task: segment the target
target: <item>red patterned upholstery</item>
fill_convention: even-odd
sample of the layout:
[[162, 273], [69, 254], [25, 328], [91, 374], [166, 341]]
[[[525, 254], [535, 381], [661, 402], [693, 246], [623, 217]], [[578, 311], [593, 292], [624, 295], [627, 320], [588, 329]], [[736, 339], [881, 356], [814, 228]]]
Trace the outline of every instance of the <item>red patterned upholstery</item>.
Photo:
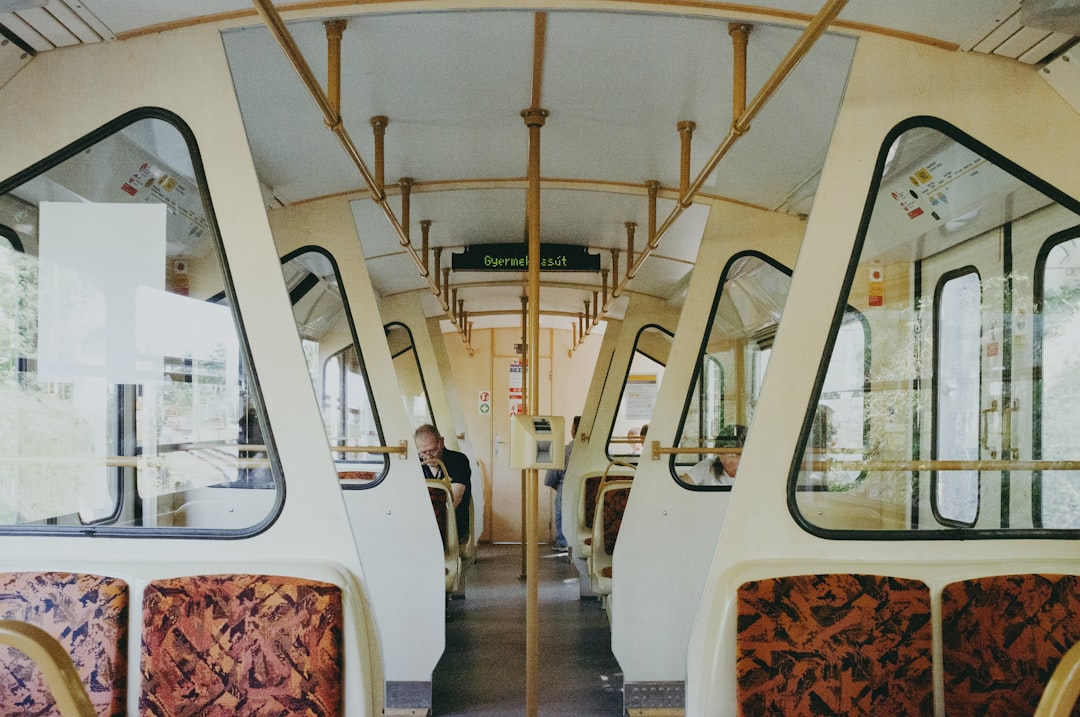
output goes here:
[[340, 480], [364, 480], [369, 481], [374, 480], [376, 476], [376, 472], [366, 471], [349, 470], [345, 471], [339, 471], [338, 476]]
[[445, 490], [432, 486], [428, 486], [429, 495], [443, 545], [445, 550], [447, 547], [447, 538], [448, 534], [447, 525], [447, 507], [448, 495]]
[[[19, 620], [39, 627], [58, 639], [71, 657], [98, 716], [121, 717], [126, 711], [127, 659], [128, 587], [123, 580], [93, 575], [52, 572], [0, 573], [0, 619]], [[25, 655], [10, 648], [0, 647], [0, 715], [59, 716], [59, 712], [41, 673]]]
[[343, 707], [343, 622], [341, 590], [332, 584], [290, 577], [251, 575], [207, 575], [152, 581], [144, 593], [140, 710], [144, 715], [165, 716], [198, 715], [202, 717], [283, 717], [287, 715], [341, 715]]
[[933, 714], [931, 610], [929, 590], [922, 581], [867, 575], [831, 574], [785, 577], [744, 583], [738, 590], [737, 689], [738, 715], [887, 715], [891, 717]]
[[608, 554], [613, 554], [614, 549], [630, 492], [630, 485], [608, 490], [605, 494], [603, 506], [603, 518], [604, 548]]
[[[946, 585], [942, 595], [943, 662], [946, 712], [951, 715], [1007, 716], [1033, 714], [1050, 676], [1065, 652], [1080, 639], [1080, 579], [1071, 575], [1006, 575], [985, 577]], [[1080, 709], [1074, 709], [1073, 716], [1080, 715]]]
[[584, 505], [585, 525], [591, 527], [593, 523], [595, 512], [598, 493], [602, 476], [597, 475], [593, 476], [589, 476], [584, 479]]

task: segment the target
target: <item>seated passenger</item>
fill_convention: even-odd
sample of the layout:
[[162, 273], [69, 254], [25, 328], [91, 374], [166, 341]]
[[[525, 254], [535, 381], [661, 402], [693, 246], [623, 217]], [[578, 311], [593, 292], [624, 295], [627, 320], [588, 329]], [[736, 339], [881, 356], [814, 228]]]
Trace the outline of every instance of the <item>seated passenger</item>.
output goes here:
[[[733, 486], [741, 457], [740, 453], [722, 453], [715, 456], [707, 456], [679, 477], [686, 482], [706, 486]], [[746, 426], [737, 424], [730, 427], [730, 435], [717, 437], [718, 446], [737, 448], [741, 450], [744, 444], [747, 432]]]
[[436, 427], [426, 423], [415, 430], [414, 441], [425, 479], [442, 479], [441, 467], [432, 461], [441, 460], [450, 477], [459, 543], [466, 543], [470, 538], [469, 509], [471, 494], [471, 469], [468, 457], [457, 451], [445, 449], [444, 440]]

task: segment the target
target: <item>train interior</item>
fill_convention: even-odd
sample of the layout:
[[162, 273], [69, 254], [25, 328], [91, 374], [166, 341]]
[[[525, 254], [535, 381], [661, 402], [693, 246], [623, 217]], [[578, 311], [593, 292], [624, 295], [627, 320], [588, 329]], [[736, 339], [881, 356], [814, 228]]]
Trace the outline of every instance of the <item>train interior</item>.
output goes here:
[[[0, 0], [0, 541], [0, 712], [7, 714], [240, 714], [457, 715], [1072, 714], [1080, 640], [1080, 445], [1071, 416], [1080, 402], [1080, 180], [1069, 158], [1080, 154], [1080, 6], [1071, 0], [915, 0], [899, 8], [842, 1], [692, 2], [388, 3]], [[522, 419], [541, 434], [523, 460]]]

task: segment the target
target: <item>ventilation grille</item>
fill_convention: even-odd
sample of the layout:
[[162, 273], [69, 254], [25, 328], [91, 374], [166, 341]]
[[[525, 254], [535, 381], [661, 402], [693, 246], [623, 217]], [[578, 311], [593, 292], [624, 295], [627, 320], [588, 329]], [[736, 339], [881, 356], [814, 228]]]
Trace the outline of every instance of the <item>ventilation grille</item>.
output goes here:
[[1011, 58], [1030, 64], [1039, 64], [1050, 59], [1075, 40], [1073, 36], [1066, 33], [1056, 32], [1025, 26], [1021, 14], [1021, 0], [1013, 0], [967, 41], [960, 46], [962, 50], [986, 53]]
[[11, 12], [0, 12], [0, 23], [7, 31], [7, 35], [15, 37], [24, 46], [38, 53], [56, 48], [82, 44], [89, 44], [116, 39], [114, 34], [78, 0], [36, 0], [20, 4], [33, 6], [28, 8]]

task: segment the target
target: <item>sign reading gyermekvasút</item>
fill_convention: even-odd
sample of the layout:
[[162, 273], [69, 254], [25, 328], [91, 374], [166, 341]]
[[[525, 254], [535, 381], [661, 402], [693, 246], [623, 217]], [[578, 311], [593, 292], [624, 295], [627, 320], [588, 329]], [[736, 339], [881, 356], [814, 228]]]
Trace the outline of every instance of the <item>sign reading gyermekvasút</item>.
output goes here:
[[[528, 247], [523, 242], [504, 243], [480, 244], [468, 246], [463, 253], [456, 253], [451, 255], [453, 271], [528, 271]], [[596, 272], [600, 270], [600, 255], [588, 253], [587, 247], [576, 245], [543, 243], [540, 247], [540, 271], [569, 271]]]

